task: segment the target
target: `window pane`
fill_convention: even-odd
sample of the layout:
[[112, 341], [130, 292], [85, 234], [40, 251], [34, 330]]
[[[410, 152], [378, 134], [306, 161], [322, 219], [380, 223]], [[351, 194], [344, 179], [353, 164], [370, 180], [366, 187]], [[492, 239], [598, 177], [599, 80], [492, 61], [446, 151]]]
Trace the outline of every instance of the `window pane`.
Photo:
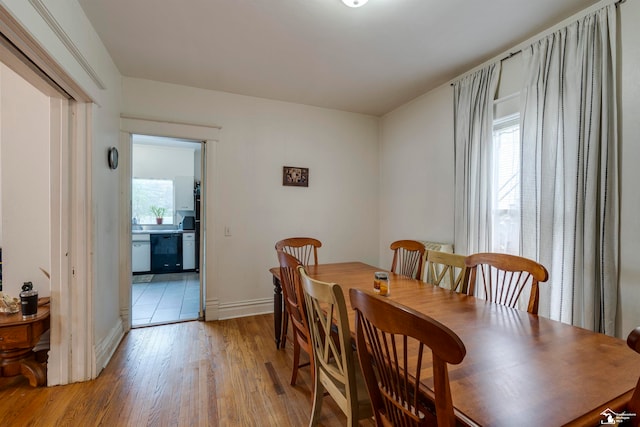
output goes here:
[[493, 166], [492, 209], [492, 251], [504, 253], [519, 254], [520, 220], [520, 141], [519, 116], [510, 116], [509, 118], [498, 121], [494, 124], [493, 149]]
[[133, 223], [142, 224], [156, 224], [156, 217], [151, 208], [154, 207], [164, 208], [163, 223], [168, 224], [173, 224], [173, 208], [173, 196], [174, 192], [172, 180], [154, 179], [144, 179], [134, 178], [132, 181], [132, 209]]

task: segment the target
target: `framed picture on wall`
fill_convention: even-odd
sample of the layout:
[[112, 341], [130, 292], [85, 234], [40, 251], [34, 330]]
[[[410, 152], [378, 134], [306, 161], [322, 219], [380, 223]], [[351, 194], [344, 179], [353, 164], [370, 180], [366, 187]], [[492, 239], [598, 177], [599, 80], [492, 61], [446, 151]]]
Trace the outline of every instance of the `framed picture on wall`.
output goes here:
[[283, 169], [283, 186], [291, 186], [308, 187], [309, 179], [309, 169], [307, 168], [284, 166]]

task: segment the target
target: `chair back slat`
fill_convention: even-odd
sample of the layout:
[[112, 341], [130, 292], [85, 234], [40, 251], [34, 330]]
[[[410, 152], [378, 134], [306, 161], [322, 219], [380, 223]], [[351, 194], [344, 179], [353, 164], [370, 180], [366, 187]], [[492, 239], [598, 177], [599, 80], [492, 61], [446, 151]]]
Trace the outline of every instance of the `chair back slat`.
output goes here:
[[292, 237], [294, 238], [289, 238], [278, 241], [275, 245], [276, 250], [281, 250], [293, 256], [299, 260], [301, 264], [306, 266], [311, 265], [317, 265], [318, 261], [317, 248], [321, 247], [322, 243], [317, 239], [306, 237]]
[[456, 292], [463, 293], [467, 293], [469, 285], [469, 271], [465, 263], [465, 255], [429, 250], [426, 256], [427, 281], [437, 286], [448, 288]]
[[[447, 364], [459, 364], [466, 355], [465, 346], [455, 333], [437, 321], [408, 307], [366, 291], [352, 288], [349, 292], [352, 307], [356, 312], [356, 335], [358, 355], [373, 407], [377, 425], [416, 426], [437, 425], [441, 427], [453, 427], [456, 422], [449, 384]], [[429, 352], [431, 355], [434, 387], [431, 391], [422, 384], [423, 360]]]
[[[539, 283], [548, 280], [548, 273], [545, 267], [533, 260], [513, 255], [497, 253], [479, 253], [468, 256], [464, 261], [470, 271], [469, 288], [469, 294], [484, 298], [491, 302], [511, 307], [516, 308], [523, 292], [528, 288], [530, 293], [527, 311], [534, 314], [538, 313], [539, 289]], [[482, 285], [479, 289], [475, 289], [478, 283]]]
[[392, 261], [391, 272], [416, 279], [422, 279], [422, 266], [424, 262], [424, 257], [426, 249], [422, 242], [411, 240], [400, 240], [394, 242], [390, 245], [390, 249], [394, 251], [394, 255]]

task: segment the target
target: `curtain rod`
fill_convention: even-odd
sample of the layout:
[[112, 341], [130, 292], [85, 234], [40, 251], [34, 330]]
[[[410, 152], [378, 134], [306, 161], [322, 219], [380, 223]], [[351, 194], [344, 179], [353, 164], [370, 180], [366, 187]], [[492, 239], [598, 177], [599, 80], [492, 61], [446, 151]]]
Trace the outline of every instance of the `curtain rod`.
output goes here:
[[[501, 62], [509, 59], [518, 54], [522, 52], [522, 49], [518, 49], [518, 50], [511, 52], [506, 56], [499, 60], [501, 61]], [[616, 7], [617, 6], [626, 2], [628, 0], [617, 0], [613, 3]]]
[[[498, 61], [502, 62], [511, 58], [521, 53], [523, 49], [521, 48], [514, 51], [507, 54], [507, 55], [500, 59], [494, 61]], [[626, 2], [628, 0], [616, 0], [616, 1], [612, 3], [617, 7], [617, 6]], [[459, 81], [460, 79], [461, 78], [456, 78], [454, 82], [450, 83], [450, 86], [454, 86], [455, 82]], [[462, 74], [462, 76], [465, 76], [468, 72]]]
[[[518, 50], [511, 52], [506, 56], [499, 60], [502, 61], [500, 62], [507, 60], [520, 53], [522, 53], [522, 49], [518, 49]], [[613, 3], [616, 7], [617, 6], [626, 2], [628, 0], [617, 0]]]

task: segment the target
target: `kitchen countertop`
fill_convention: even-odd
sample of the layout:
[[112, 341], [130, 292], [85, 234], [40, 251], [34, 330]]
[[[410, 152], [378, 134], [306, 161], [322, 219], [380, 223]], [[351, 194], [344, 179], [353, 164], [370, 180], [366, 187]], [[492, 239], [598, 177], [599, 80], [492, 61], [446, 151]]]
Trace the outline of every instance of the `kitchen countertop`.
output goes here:
[[195, 233], [195, 230], [170, 229], [159, 229], [155, 230], [132, 230], [132, 234], [174, 234], [191, 233]]

